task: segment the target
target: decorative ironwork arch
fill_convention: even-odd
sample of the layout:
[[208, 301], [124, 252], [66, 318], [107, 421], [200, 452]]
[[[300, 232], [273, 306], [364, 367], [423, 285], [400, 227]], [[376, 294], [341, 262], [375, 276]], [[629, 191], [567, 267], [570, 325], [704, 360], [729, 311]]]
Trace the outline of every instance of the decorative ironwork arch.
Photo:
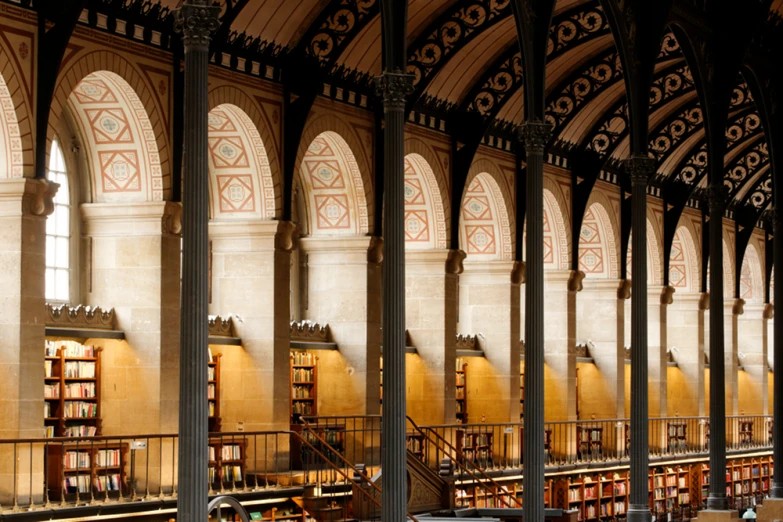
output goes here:
[[298, 47], [317, 59], [323, 64], [334, 64], [338, 58], [356, 35], [375, 17], [380, 15], [380, 0], [341, 0], [327, 3], [326, 7], [311, 25], [299, 42]]

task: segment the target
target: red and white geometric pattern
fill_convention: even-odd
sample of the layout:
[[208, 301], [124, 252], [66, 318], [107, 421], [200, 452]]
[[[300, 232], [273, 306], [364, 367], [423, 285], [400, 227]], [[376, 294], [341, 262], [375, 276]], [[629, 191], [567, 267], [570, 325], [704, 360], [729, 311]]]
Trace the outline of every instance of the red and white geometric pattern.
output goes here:
[[211, 110], [208, 117], [208, 130], [210, 185], [210, 207], [212, 219], [252, 218], [267, 219], [274, 217], [275, 208], [274, 195], [274, 187], [266, 151], [257, 129], [251, 119], [240, 109], [234, 105], [224, 104]]
[[12, 97], [6, 85], [2, 75], [0, 75], [0, 136], [3, 140], [0, 143], [0, 177], [19, 178], [23, 177], [23, 148], [19, 125]]
[[511, 260], [512, 252], [508, 215], [501, 191], [496, 181], [488, 173], [481, 173], [474, 178], [468, 186], [462, 201], [460, 224], [460, 241], [468, 255], [485, 256], [495, 259], [504, 260]]
[[763, 279], [760, 259], [756, 248], [752, 244], [747, 246], [741, 272], [740, 285], [740, 297], [749, 303], [754, 302], [762, 302], [764, 297], [763, 286]]
[[446, 248], [446, 229], [442, 201], [434, 174], [424, 158], [417, 154], [408, 154], [404, 161], [405, 231], [406, 248], [415, 249]]
[[604, 259], [606, 254], [603, 239], [603, 227], [596, 217], [592, 206], [585, 211], [585, 213], [580, 233], [578, 262], [579, 260], [579, 269], [586, 274], [599, 274], [604, 275], [606, 272]]
[[107, 71], [100, 71], [89, 75], [76, 85], [67, 102], [79, 125], [82, 129], [92, 174], [92, 202], [128, 201], [163, 201], [163, 182], [156, 137], [145, 109], [132, 87], [118, 75]]
[[688, 288], [687, 268], [685, 254], [679, 229], [675, 234], [672, 244], [669, 273], [669, 284], [674, 287], [683, 289]]
[[333, 132], [327, 131], [317, 136], [310, 144], [304, 156], [300, 170], [300, 181], [303, 187], [307, 202], [308, 221], [311, 235], [321, 232], [332, 234], [365, 233], [369, 230], [369, 222], [362, 180], [356, 161], [349, 147], [340, 136]]

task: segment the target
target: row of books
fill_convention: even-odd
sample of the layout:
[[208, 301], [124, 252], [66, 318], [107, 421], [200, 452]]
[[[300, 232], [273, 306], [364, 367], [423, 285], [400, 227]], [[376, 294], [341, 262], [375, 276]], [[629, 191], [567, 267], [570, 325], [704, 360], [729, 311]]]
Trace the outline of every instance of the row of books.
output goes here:
[[51, 398], [55, 399], [60, 397], [60, 384], [45, 384], [44, 387], [44, 398]]
[[294, 402], [292, 406], [293, 412], [294, 414], [307, 415], [312, 415], [313, 410], [311, 402]]
[[90, 453], [87, 451], [66, 451], [63, 456], [63, 464], [66, 470], [83, 469], [90, 469]]
[[95, 436], [97, 432], [97, 428], [95, 426], [78, 425], [74, 426], [70, 426], [66, 427], [64, 436], [69, 437], [90, 437]]
[[50, 360], [46, 360], [44, 361], [45, 371], [45, 377], [52, 377], [53, 363], [54, 362]]
[[96, 362], [78, 361], [67, 361], [65, 364], [65, 378], [95, 378], [96, 374]]
[[297, 399], [308, 399], [312, 397], [313, 392], [311, 387], [296, 386], [292, 390], [292, 398]]
[[66, 357], [91, 358], [95, 357], [95, 348], [91, 345], [84, 345], [78, 342], [70, 340], [63, 340], [59, 341], [46, 341], [45, 350], [45, 356], [52, 357], [58, 357], [58, 349], [61, 349]]
[[64, 418], [93, 418], [97, 417], [98, 409], [98, 405], [93, 402], [74, 401], [65, 403], [64, 408]]
[[95, 488], [98, 492], [115, 491], [120, 491], [121, 481], [120, 474], [114, 473], [116, 474], [102, 475], [98, 475], [94, 480], [94, 484]]
[[211, 381], [215, 381], [215, 367], [210, 366], [209, 368], [208, 366], [208, 380]]
[[315, 357], [312, 353], [306, 352], [292, 352], [293, 362], [294, 365], [313, 365], [315, 362]]
[[297, 368], [293, 370], [293, 379], [294, 383], [301, 382], [313, 382], [314, 372], [312, 369], [305, 369]]
[[216, 397], [216, 389], [215, 384], [208, 384], [208, 398], [211, 399], [215, 399]]
[[121, 465], [121, 449], [101, 449], [97, 451], [96, 463], [98, 467], [116, 467]]
[[69, 383], [65, 385], [65, 398], [96, 398], [96, 386], [94, 382], [87, 382], [85, 383]]
[[[90, 492], [90, 475], [75, 475], [77, 476], [66, 477], [63, 482], [63, 487], [65, 491], [72, 494], [77, 492], [86, 494]], [[120, 490], [121, 479], [119, 474], [99, 475], [93, 481], [95, 490], [99, 492], [116, 491]]]

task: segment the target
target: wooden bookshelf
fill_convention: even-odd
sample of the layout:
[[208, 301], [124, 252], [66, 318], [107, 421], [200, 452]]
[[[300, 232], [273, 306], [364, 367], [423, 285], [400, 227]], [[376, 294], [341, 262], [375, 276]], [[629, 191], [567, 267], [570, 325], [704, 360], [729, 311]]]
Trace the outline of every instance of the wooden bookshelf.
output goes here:
[[423, 462], [425, 461], [425, 455], [424, 451], [425, 441], [424, 443], [425, 438], [423, 434], [419, 432], [408, 432], [406, 435], [406, 447], [408, 451], [409, 451], [420, 460]]
[[754, 426], [753, 421], [747, 420], [738, 420], [738, 427], [739, 443], [742, 445], [749, 445], [753, 443], [754, 439]]
[[[770, 487], [774, 470], [774, 464], [771, 456], [746, 459], [731, 459], [727, 461], [726, 472], [726, 494], [729, 499], [730, 506], [735, 509], [741, 509], [755, 506], [761, 502], [763, 498], [769, 495]], [[710, 469], [708, 463], [700, 463], [691, 466], [690, 472], [692, 504], [694, 508], [705, 508], [710, 489]]]
[[[304, 428], [303, 424], [293, 424], [290, 429], [298, 433], [322, 454], [335, 464], [342, 465], [335, 453], [345, 455], [345, 442], [346, 428], [344, 424], [329, 424], [311, 424], [310, 426], [314, 434]], [[292, 469], [314, 469], [320, 467], [327, 469], [328, 465], [308, 446], [304, 444], [297, 436], [291, 436], [291, 459]], [[320, 439], [326, 442], [325, 445]]]
[[578, 452], [581, 457], [589, 456], [593, 458], [600, 458], [603, 454], [603, 427], [595, 427], [577, 426], [577, 434]]
[[466, 373], [467, 363], [464, 363], [461, 357], [456, 358], [456, 417], [458, 422], [464, 424], [468, 424], [467, 394], [468, 396]]
[[209, 449], [208, 457], [209, 461], [208, 480], [212, 489], [222, 489], [222, 487], [231, 487], [244, 484], [246, 472], [246, 458], [247, 440], [243, 438], [213, 438], [208, 441]]
[[683, 421], [673, 421], [667, 423], [667, 448], [669, 452], [684, 452], [687, 448], [687, 424]]
[[44, 437], [62, 437], [95, 436], [101, 434], [101, 347], [87, 346], [75, 341], [69, 340], [47, 341], [45, 348], [44, 409]]
[[494, 432], [485, 430], [457, 429], [456, 445], [457, 449], [464, 454], [465, 459], [482, 468], [489, 468], [494, 466]]
[[317, 364], [318, 358], [311, 353], [303, 351], [292, 351], [290, 357], [290, 372], [291, 394], [290, 409], [292, 420], [293, 421], [295, 415], [308, 416], [317, 416]]
[[220, 362], [222, 354], [216, 354], [213, 356], [210, 350], [210, 360], [208, 363], [208, 402], [209, 406], [208, 429], [210, 433], [221, 432], [221, 402], [220, 398], [221, 380]]
[[51, 444], [46, 446], [46, 483], [50, 500], [72, 499], [78, 497], [85, 500], [93, 498], [100, 500], [107, 497], [112, 498], [128, 492], [127, 474], [128, 458], [128, 443], [103, 442], [76, 444]]
[[554, 487], [554, 507], [569, 510], [576, 510], [578, 514], [577, 519], [581, 521], [619, 519], [625, 518], [628, 507], [628, 498], [629, 486], [627, 474], [614, 473], [605, 475], [599, 474], [588, 476], [572, 477], [556, 481]]
[[672, 520], [689, 520], [692, 515], [691, 490], [692, 473], [690, 469], [679, 467], [659, 467], [651, 470], [649, 474], [649, 488], [650, 508], [654, 516], [659, 518], [668, 516]]
[[[522, 484], [518, 482], [508, 483], [503, 483], [501, 479], [495, 479], [499, 486], [488, 486], [488, 488], [465, 487], [456, 489], [456, 508], [503, 508], [507, 505], [514, 507], [520, 505], [513, 499], [516, 498], [521, 505], [523, 498], [523, 491]], [[551, 479], [545, 479], [544, 504], [545, 508], [552, 508], [551, 500], [553, 484]], [[506, 502], [506, 504], [496, 499], [495, 492]]]

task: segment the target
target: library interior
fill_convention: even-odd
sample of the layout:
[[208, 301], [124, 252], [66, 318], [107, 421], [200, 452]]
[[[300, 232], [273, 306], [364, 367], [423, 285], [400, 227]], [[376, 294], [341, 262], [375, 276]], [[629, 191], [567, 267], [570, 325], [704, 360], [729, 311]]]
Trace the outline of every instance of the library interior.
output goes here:
[[23, 521], [124, 519], [142, 522], [186, 521], [413, 522], [458, 518], [471, 522], [728, 522], [741, 518], [783, 521], [783, 404], [783, 381], [774, 379], [775, 361], [783, 357], [783, 314], [776, 314], [775, 267], [783, 262], [783, 214], [775, 209], [783, 191], [783, 96], [783, 0], [0, 0], [0, 259], [0, 376], [0, 520]]

